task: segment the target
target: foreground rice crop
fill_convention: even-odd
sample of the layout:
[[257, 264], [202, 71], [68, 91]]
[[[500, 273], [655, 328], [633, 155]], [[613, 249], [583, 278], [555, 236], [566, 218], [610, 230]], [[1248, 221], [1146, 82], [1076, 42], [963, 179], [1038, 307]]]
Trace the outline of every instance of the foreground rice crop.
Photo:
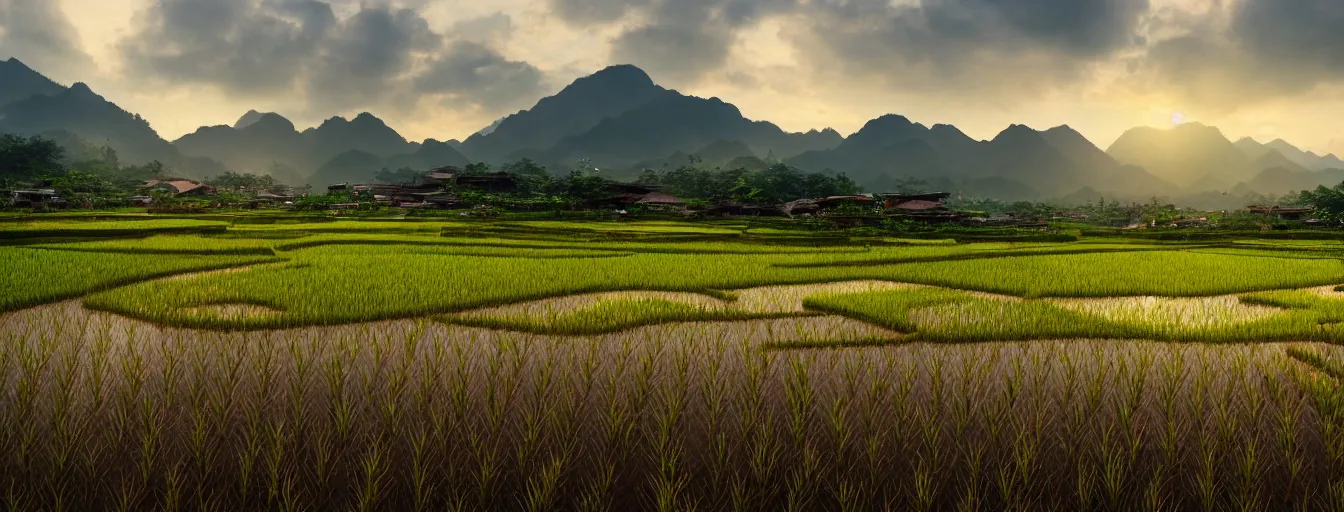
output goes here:
[[[1203, 346], [1080, 340], [1026, 344], [939, 345], [909, 344], [827, 351], [764, 351], [761, 332], [734, 331], [723, 323], [677, 331], [659, 327], [584, 339], [523, 335], [408, 321], [358, 326], [232, 334], [158, 328], [65, 304], [8, 315], [1, 376], [9, 393], [0, 406], [0, 458], [10, 502], [24, 509], [209, 508], [220, 510], [369, 508], [374, 509], [657, 509], [949, 509], [973, 505], [979, 509], [1328, 509], [1337, 495], [1344, 444], [1336, 418], [1311, 413], [1338, 384], [1304, 392], [1300, 384], [1307, 367], [1275, 345]], [[1313, 346], [1324, 358], [1344, 359], [1333, 347]]]
[[19, 510], [1339, 510], [1344, 508], [1344, 324], [1344, 268], [1333, 244], [1014, 244], [854, 240], [740, 224], [339, 221], [244, 224], [136, 238], [94, 237], [71, 222], [42, 227], [80, 235], [19, 239], [0, 251], [7, 278], [0, 289], [0, 509]]

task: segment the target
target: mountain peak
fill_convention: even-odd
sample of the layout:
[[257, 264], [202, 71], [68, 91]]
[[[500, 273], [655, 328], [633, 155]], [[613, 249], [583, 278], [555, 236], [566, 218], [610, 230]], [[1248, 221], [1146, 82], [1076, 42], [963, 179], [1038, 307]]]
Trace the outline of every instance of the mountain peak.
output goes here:
[[262, 129], [269, 128], [281, 131], [296, 131], [295, 127], [291, 121], [281, 115], [274, 113], [267, 113], [263, 114], [259, 114], [254, 122], [244, 125], [241, 129], [249, 128]]
[[97, 96], [85, 82], [75, 82], [69, 89], [70, 92], [77, 96]]
[[642, 69], [632, 64], [620, 64], [607, 67], [585, 78], [589, 79], [605, 81], [618, 82], [628, 85], [643, 86], [653, 86], [654, 83], [651, 77]]
[[1017, 124], [1012, 124], [996, 136], [992, 141], [999, 141], [1009, 139], [1021, 139], [1025, 137], [1040, 137], [1041, 133], [1025, 125]]
[[238, 119], [233, 126], [234, 129], [242, 129], [255, 123], [261, 119], [262, 113], [255, 110], [250, 110]]

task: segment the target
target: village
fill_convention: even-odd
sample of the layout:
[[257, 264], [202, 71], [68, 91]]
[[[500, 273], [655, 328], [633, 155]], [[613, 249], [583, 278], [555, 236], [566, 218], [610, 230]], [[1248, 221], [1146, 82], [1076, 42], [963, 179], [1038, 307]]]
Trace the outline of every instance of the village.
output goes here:
[[[319, 191], [281, 186], [257, 187], [230, 186], [190, 179], [166, 177], [145, 181], [121, 201], [123, 207], [142, 208], [151, 213], [186, 213], [232, 209], [324, 212], [333, 215], [403, 212], [408, 215], [494, 216], [546, 212], [626, 217], [727, 218], [776, 218], [822, 220], [841, 228], [872, 226], [947, 226], [1046, 229], [1053, 224], [1066, 223], [1130, 230], [1217, 228], [1221, 220], [1234, 219], [1260, 225], [1299, 228], [1322, 225], [1313, 208], [1300, 206], [1253, 205], [1236, 212], [1205, 212], [1152, 202], [1121, 205], [1117, 203], [1069, 207], [1043, 203], [1005, 203], [956, 197], [950, 192], [852, 193], [811, 197], [779, 197], [782, 201], [680, 198], [663, 185], [587, 177], [582, 187], [573, 185], [551, 196], [532, 182], [533, 177], [506, 172], [469, 172], [452, 165], [416, 174], [415, 178], [401, 183], [334, 183]], [[65, 198], [55, 188], [31, 188], [0, 191], [6, 209], [33, 211], [94, 209], [91, 198]]]

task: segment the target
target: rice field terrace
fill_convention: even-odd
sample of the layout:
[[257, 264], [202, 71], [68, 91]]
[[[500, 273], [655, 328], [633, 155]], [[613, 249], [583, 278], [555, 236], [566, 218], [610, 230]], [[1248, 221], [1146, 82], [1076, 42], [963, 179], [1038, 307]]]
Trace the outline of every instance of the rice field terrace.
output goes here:
[[810, 231], [754, 222], [455, 220], [208, 217], [166, 218], [133, 215], [0, 220], [0, 510], [1202, 510], [1344, 510], [1344, 245], [1338, 240], [1231, 240], [1176, 242], [1086, 237], [1070, 242], [913, 239], [855, 231]]

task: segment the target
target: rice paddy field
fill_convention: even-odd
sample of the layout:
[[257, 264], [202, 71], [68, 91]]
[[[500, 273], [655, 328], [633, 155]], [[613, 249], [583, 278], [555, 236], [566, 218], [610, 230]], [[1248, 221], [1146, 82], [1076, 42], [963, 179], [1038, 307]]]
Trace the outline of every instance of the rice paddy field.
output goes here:
[[0, 510], [1344, 510], [1344, 246], [1338, 240], [1163, 242], [1102, 238], [1056, 243], [905, 238], [747, 222], [434, 220], [216, 217], [191, 219], [62, 216], [0, 223]]

